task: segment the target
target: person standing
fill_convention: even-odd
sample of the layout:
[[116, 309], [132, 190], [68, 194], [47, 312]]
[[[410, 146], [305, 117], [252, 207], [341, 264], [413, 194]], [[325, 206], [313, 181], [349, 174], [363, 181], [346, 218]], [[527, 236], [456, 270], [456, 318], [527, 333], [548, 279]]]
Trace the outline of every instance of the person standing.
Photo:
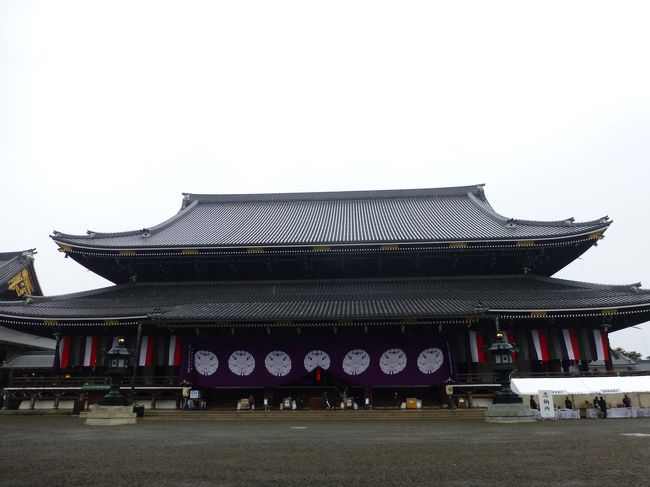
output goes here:
[[535, 410], [537, 409], [537, 404], [533, 396], [531, 394], [529, 402], [530, 406], [530, 409]]
[[602, 395], [598, 401], [598, 404], [600, 408], [603, 420], [607, 418], [607, 406], [606, 401], [605, 401], [603, 396]]
[[623, 400], [623, 405], [628, 408], [631, 407], [631, 401], [627, 394], [625, 394]]
[[565, 401], [565, 408], [568, 409], [573, 409], [573, 405], [571, 400], [570, 400], [568, 396], [566, 396]]
[[321, 399], [321, 407], [324, 409], [331, 409], [328, 396], [327, 391], [325, 391]]

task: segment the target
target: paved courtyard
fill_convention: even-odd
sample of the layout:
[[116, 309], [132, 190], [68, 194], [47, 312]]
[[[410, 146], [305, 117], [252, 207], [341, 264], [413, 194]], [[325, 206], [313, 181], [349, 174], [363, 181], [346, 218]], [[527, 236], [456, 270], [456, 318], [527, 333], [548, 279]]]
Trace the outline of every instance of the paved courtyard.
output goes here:
[[65, 416], [43, 417], [0, 416], [0, 486], [119, 485], [145, 486], [272, 485], [410, 485], [472, 486], [477, 485], [544, 485], [597, 486], [648, 485], [650, 477], [650, 419], [560, 421], [511, 425], [488, 424], [478, 421], [437, 420], [289, 421], [157, 421], [146, 419], [137, 425], [113, 427], [90, 427], [78, 418]]

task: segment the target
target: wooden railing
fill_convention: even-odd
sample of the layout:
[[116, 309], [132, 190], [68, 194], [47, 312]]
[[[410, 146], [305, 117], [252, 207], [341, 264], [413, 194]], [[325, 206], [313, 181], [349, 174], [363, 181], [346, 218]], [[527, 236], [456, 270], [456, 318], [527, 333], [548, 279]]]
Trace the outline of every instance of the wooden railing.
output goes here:
[[[26, 377], [11, 377], [6, 385], [8, 387], [32, 388], [41, 387], [80, 387], [86, 385], [96, 385], [109, 384], [108, 378], [99, 376], [79, 376], [47, 377], [30, 376]], [[604, 371], [566, 374], [561, 372], [517, 372], [512, 378], [552, 378], [585, 377], [648, 375], [646, 373], [637, 371], [615, 370], [617, 371]], [[175, 376], [155, 376], [153, 377], [136, 377], [134, 387], [180, 387], [180, 380]], [[456, 379], [455, 384], [498, 384], [497, 374], [486, 372], [487, 373], [459, 374]], [[123, 387], [132, 387], [131, 377], [125, 377], [122, 383]]]
[[[109, 384], [108, 378], [102, 377], [76, 376], [64, 377], [40, 377], [30, 376], [28, 377], [14, 377], [9, 380], [8, 387], [34, 388], [37, 387], [80, 387], [86, 385], [98, 385]], [[174, 376], [159, 376], [155, 377], [136, 377], [134, 384], [135, 387], [178, 387], [180, 382], [178, 378]], [[132, 387], [131, 377], [125, 377], [122, 383], [122, 387]]]

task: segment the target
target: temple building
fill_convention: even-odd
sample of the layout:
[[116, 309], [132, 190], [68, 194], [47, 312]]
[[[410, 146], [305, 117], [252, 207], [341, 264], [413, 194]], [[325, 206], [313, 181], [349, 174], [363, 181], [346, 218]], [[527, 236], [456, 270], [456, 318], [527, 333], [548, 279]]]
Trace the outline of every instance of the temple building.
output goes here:
[[396, 395], [422, 397], [431, 404], [444, 402], [444, 384], [454, 383], [458, 391], [477, 393], [494, 381], [484, 353], [498, 329], [519, 347], [515, 358], [520, 376], [589, 373], [588, 362], [600, 359], [610, 364], [608, 333], [650, 320], [650, 293], [638, 284], [614, 286], [563, 280], [550, 277], [599, 242], [612, 222], [606, 217], [582, 223], [570, 218], [557, 221], [534, 221], [503, 217], [490, 206], [482, 185], [451, 188], [375, 191], [242, 195], [185, 194], [179, 212], [161, 224], [135, 231], [73, 235], [55, 231], [52, 237], [64, 255], [116, 284], [107, 288], [58, 296], [24, 295], [20, 300], [0, 302], [0, 324], [13, 329], [57, 338], [56, 371], [58, 384], [71, 387], [102, 378], [106, 352], [117, 336], [125, 336], [136, 357], [135, 384], [139, 394], [166, 398], [184, 382], [204, 391], [208, 407], [232, 405], [235, 398], [252, 395], [276, 405], [283, 396], [315, 398], [328, 391], [369, 398], [377, 405], [390, 403]]
[[[52, 353], [56, 343], [51, 337], [38, 336], [2, 326], [0, 326], [0, 387], [4, 387], [11, 370], [16, 364], [21, 365], [25, 369], [32, 370], [38, 364], [47, 363], [47, 367], [51, 367], [53, 357]], [[34, 249], [22, 251], [0, 253], [0, 301], [20, 300], [28, 296], [42, 296], [42, 291], [34, 267]]]

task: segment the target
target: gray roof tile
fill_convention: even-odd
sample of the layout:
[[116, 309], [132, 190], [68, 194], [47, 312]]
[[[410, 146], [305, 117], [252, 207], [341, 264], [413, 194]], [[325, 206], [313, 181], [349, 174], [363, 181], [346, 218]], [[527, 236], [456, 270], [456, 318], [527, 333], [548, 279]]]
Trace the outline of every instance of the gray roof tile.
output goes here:
[[613, 286], [584, 283], [530, 275], [515, 276], [350, 280], [175, 283], [146, 283], [124, 284], [98, 290], [60, 296], [31, 298], [31, 302], [0, 302], [0, 317], [67, 320], [86, 319], [136, 318], [156, 315], [160, 320], [215, 321], [239, 320], [244, 321], [368, 319], [427, 318], [470, 315], [477, 313], [477, 307], [492, 310], [523, 311], [546, 309], [570, 310], [621, 307], [650, 307], [650, 291], [633, 286]]
[[54, 232], [53, 239], [59, 243], [90, 248], [138, 248], [291, 246], [437, 242], [479, 240], [510, 240], [569, 237], [606, 229], [611, 222], [605, 217], [591, 222], [576, 223], [571, 219], [548, 222], [509, 219], [496, 213], [485, 198], [482, 185], [452, 188], [376, 191], [247, 195], [208, 195], [186, 194], [181, 209], [176, 215], [160, 225], [132, 232], [108, 233], [90, 232], [85, 237]]

